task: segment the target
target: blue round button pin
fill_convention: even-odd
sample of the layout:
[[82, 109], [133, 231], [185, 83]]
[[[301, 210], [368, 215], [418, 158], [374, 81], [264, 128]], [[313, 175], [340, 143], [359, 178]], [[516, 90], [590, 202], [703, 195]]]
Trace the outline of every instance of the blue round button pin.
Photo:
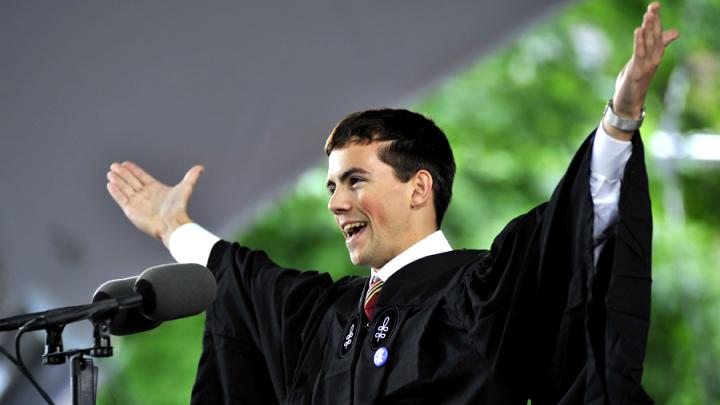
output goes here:
[[388, 352], [387, 348], [383, 346], [383, 347], [378, 348], [375, 353], [373, 359], [376, 367], [380, 367], [384, 365], [387, 361], [388, 357]]

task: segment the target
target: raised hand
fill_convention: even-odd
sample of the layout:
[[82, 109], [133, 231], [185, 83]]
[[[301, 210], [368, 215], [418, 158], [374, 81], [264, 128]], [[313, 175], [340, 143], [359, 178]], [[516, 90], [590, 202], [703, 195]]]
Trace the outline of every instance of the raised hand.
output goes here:
[[[633, 119], [639, 119], [650, 83], [662, 59], [666, 47], [679, 36], [678, 31], [672, 30], [663, 32], [660, 17], [660, 6], [659, 2], [652, 2], [643, 17], [642, 26], [634, 30], [634, 47], [632, 56], [620, 73], [617, 78], [613, 103], [615, 113], [624, 118]], [[629, 140], [632, 135], [606, 126], [605, 128], [610, 135], [624, 139]]]
[[164, 184], [158, 181], [140, 167], [131, 162], [112, 163], [107, 174], [107, 189], [114, 200], [121, 208], [129, 220], [140, 230], [159, 239], [168, 247], [169, 238], [173, 231], [182, 224], [192, 222], [187, 212], [188, 202], [199, 177], [204, 169], [200, 164], [192, 167], [180, 182], [173, 187]]

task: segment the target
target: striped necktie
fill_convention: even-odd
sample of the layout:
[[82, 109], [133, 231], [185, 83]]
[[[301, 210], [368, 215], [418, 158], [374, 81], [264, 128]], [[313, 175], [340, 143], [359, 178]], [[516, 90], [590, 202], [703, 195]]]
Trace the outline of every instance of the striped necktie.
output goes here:
[[383, 285], [383, 281], [379, 278], [376, 278], [371, 284], [366, 294], [364, 306], [364, 311], [368, 319], [368, 320], [372, 320], [373, 315], [376, 303]]

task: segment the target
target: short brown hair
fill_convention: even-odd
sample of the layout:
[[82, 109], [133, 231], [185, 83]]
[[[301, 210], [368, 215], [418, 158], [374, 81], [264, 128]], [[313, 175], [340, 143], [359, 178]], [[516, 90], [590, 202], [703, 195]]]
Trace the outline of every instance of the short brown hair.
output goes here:
[[381, 161], [393, 167], [396, 178], [400, 181], [407, 182], [419, 169], [427, 170], [433, 177], [433, 199], [436, 216], [436, 224], [439, 228], [452, 196], [452, 185], [456, 168], [452, 151], [444, 133], [433, 121], [421, 114], [402, 109], [378, 109], [356, 112], [348, 115], [338, 123], [326, 141], [325, 151], [328, 156], [335, 149], [342, 148], [350, 144], [368, 144], [373, 142], [392, 141], [389, 145], [379, 150], [378, 157]]

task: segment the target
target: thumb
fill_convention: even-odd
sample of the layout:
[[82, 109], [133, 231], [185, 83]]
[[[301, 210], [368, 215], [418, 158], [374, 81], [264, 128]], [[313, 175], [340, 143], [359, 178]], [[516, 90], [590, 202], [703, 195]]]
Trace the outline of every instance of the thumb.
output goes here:
[[667, 47], [668, 45], [679, 37], [679, 32], [675, 30], [670, 30], [662, 33], [662, 42], [664, 47]]
[[194, 187], [198, 180], [201, 173], [206, 169], [201, 165], [196, 165], [189, 169], [182, 180], [182, 183], [194, 189]]

